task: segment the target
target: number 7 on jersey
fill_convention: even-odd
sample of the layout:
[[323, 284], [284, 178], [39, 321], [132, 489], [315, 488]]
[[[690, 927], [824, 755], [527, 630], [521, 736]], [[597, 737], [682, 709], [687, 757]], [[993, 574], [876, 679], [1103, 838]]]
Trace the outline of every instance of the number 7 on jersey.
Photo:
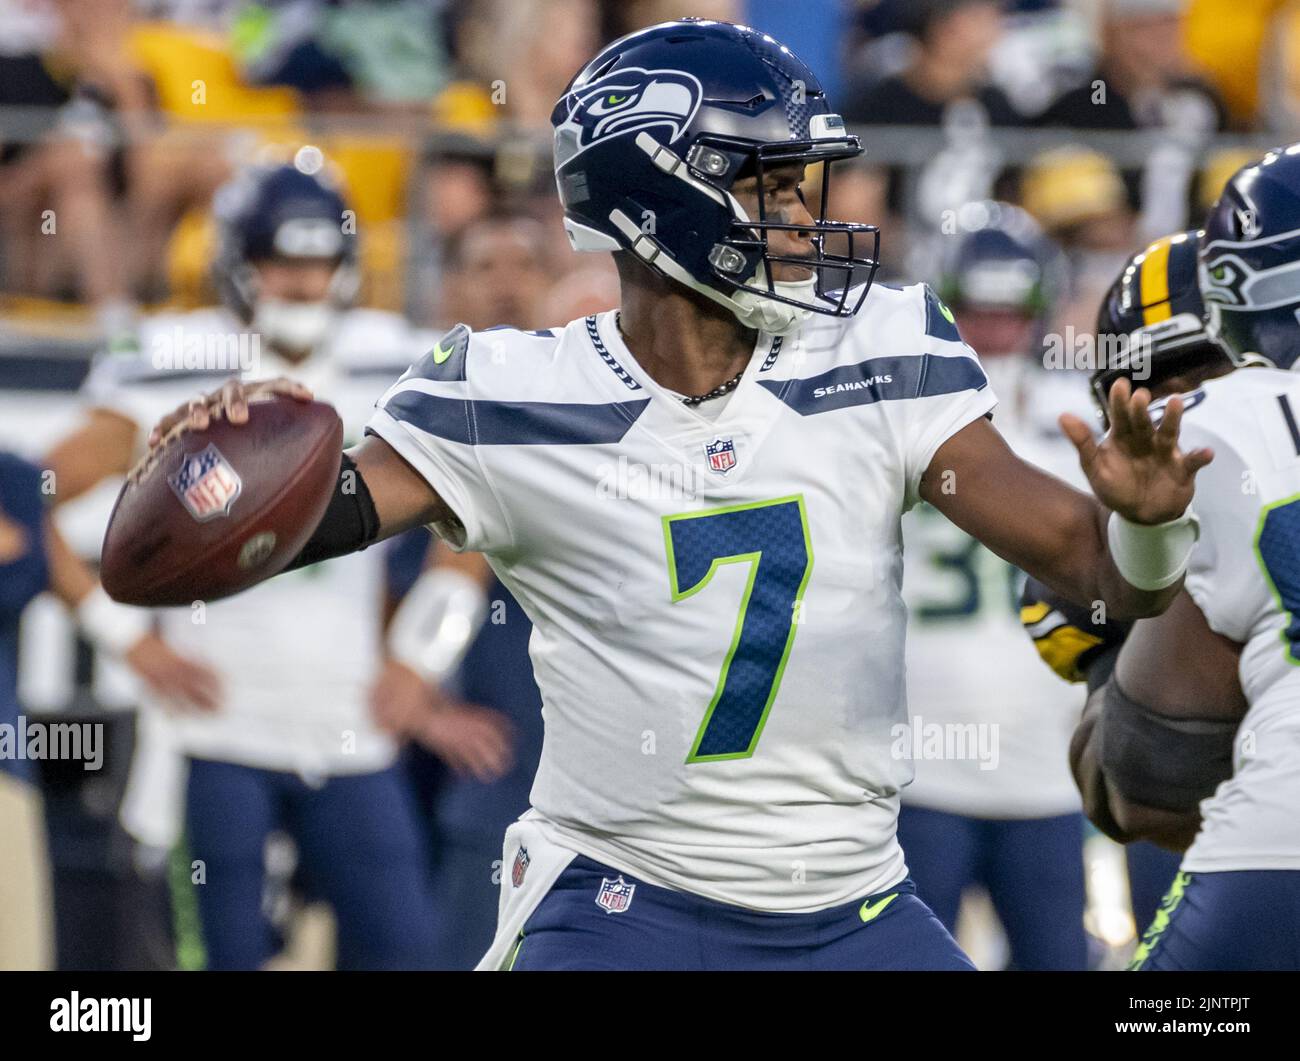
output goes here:
[[803, 496], [797, 496], [662, 517], [673, 603], [684, 602], [707, 587], [719, 566], [745, 562], [750, 568], [731, 642], [715, 689], [688, 756], [687, 763], [746, 758], [753, 754], [780, 684], [795, 635], [801, 602], [813, 567], [813, 556]]

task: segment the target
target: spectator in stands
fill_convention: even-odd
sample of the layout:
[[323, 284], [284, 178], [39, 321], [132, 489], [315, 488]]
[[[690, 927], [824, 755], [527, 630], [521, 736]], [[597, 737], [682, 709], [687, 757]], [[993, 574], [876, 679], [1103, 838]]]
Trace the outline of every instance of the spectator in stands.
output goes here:
[[1100, 35], [1100, 57], [1092, 77], [1084, 83], [1063, 93], [1038, 119], [1041, 125], [1088, 129], [1130, 130], [1156, 128], [1175, 128], [1198, 134], [1224, 128], [1228, 116], [1216, 90], [1191, 71], [1184, 45], [1184, 0], [1106, 0]]
[[493, 104], [501, 108], [508, 123], [518, 129], [550, 137], [550, 113], [573, 75], [599, 48], [599, 12], [595, 0], [473, 0], [469, 12], [461, 22], [459, 56], [472, 76], [484, 86]]
[[102, 331], [113, 334], [129, 326], [132, 316], [128, 276], [119, 266], [121, 239], [113, 215], [114, 134], [109, 112], [134, 113], [144, 105], [144, 86], [127, 59], [123, 36], [128, 20], [128, 2], [121, 0], [92, 4], [79, 0], [0, 0], [0, 108], [24, 108], [15, 125], [19, 131], [0, 141], [0, 237], [6, 290], [54, 298], [71, 293], [96, 307]]
[[237, 56], [250, 83], [286, 86], [298, 90], [310, 110], [351, 111], [379, 106], [427, 105], [449, 81], [451, 64], [445, 49], [436, 5], [418, 1], [378, 3], [367, 0], [295, 0], [291, 3], [243, 3], [232, 18], [231, 37]]
[[[746, 15], [746, 5], [739, 0], [695, 0], [687, 5], [675, 0], [621, 0], [621, 2], [605, 3], [604, 10], [606, 17], [605, 36], [614, 39], [643, 28], [680, 18], [687, 14], [694, 17], [738, 23], [748, 22], [767, 32], [777, 33], [758, 18]], [[812, 56], [802, 56], [808, 63], [814, 61]]]
[[478, 221], [449, 243], [444, 280], [442, 318], [447, 324], [464, 323], [478, 331], [504, 324], [525, 328], [537, 328], [556, 323], [540, 319], [540, 301], [545, 292], [546, 277], [542, 231], [539, 223], [527, 217], [497, 216]]
[[1064, 147], [1043, 152], [1030, 161], [1022, 177], [1022, 203], [1065, 252], [1069, 270], [1068, 293], [1061, 306], [1055, 331], [1070, 325], [1080, 334], [1091, 331], [1101, 297], [1138, 241], [1135, 215], [1130, 207], [1123, 179], [1113, 162], [1104, 155], [1079, 147]]
[[869, 124], [941, 125], [952, 106], [961, 102], [981, 108], [991, 125], [1018, 125], [1022, 120], [1003, 92], [988, 83], [986, 73], [987, 57], [1004, 29], [1002, 7], [998, 0], [916, 0], [900, 6], [898, 26], [916, 40], [910, 60], [902, 71], [850, 90], [842, 109], [847, 121]]

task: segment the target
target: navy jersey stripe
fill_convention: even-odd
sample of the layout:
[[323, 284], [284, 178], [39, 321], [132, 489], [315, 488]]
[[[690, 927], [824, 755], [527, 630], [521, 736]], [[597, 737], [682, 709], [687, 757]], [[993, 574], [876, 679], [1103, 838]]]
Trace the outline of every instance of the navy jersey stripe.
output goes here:
[[961, 336], [950, 313], [927, 284], [925, 288], [926, 310], [925, 330], [928, 335], [948, 341], [961, 342]]
[[811, 378], [780, 381], [758, 380], [759, 384], [802, 416], [881, 401], [900, 400], [942, 395], [968, 390], [981, 390], [989, 383], [978, 363], [972, 357], [924, 354], [907, 356], [874, 358], [854, 365], [840, 367]]
[[545, 403], [539, 402], [500, 402], [442, 397], [415, 390], [405, 390], [394, 395], [383, 407], [394, 418], [435, 436], [466, 445], [593, 445], [620, 441], [649, 404], [649, 399], [606, 404]]

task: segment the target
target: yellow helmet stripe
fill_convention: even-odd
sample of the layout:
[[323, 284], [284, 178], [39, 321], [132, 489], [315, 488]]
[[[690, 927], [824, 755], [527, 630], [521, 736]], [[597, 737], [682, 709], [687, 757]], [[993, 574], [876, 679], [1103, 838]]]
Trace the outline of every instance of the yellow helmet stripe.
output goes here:
[[1150, 325], [1167, 319], [1172, 315], [1169, 299], [1168, 271], [1171, 243], [1170, 238], [1164, 238], [1153, 243], [1146, 249], [1140, 269], [1140, 296], [1143, 309], [1143, 325]]

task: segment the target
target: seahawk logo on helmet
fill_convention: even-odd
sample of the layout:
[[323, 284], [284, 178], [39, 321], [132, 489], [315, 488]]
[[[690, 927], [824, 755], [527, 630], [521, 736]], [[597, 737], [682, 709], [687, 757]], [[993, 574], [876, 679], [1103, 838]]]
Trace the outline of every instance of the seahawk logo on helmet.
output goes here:
[[1300, 346], [1294, 337], [1300, 316], [1300, 143], [1268, 152], [1264, 157], [1241, 168], [1230, 178], [1208, 216], [1201, 245], [1199, 283], [1206, 307], [1208, 332], [1226, 348], [1236, 365], [1265, 361], [1279, 368], [1296, 368]]
[[[848, 317], [861, 305], [877, 265], [879, 231], [872, 225], [828, 219], [830, 164], [860, 156], [862, 145], [832, 110], [814, 73], [781, 43], [753, 29], [717, 21], [689, 18], [650, 27], [613, 42], [579, 71], [553, 110], [556, 180], [571, 244], [581, 252], [626, 252], [653, 271], [731, 310], [744, 326], [789, 335], [814, 314]], [[812, 220], [795, 223], [766, 212], [772, 170], [815, 167], [820, 177], [821, 201], [806, 204]], [[799, 232], [807, 245], [796, 254], [773, 250]], [[804, 279], [783, 279], [796, 271], [811, 275]]]
[[575, 89], [567, 97], [570, 108], [568, 119], [556, 129], [557, 164], [566, 162], [600, 140], [659, 127], [667, 130], [666, 142], [671, 143], [681, 137], [697, 113], [703, 93], [698, 78], [681, 71], [626, 68]]

